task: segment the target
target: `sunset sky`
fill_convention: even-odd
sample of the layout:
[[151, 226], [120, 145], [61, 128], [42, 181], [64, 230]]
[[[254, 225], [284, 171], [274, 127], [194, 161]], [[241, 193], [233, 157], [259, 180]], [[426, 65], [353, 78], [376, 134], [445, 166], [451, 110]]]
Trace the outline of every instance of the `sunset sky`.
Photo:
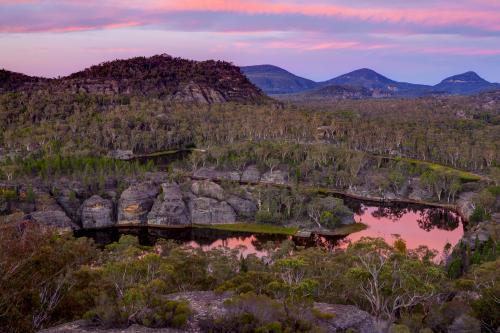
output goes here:
[[473, 70], [489, 81], [500, 82], [500, 0], [423, 0], [417, 1], [395, 0], [216, 0], [212, 1], [192, 0], [98, 0], [0, 0], [0, 68], [50, 77], [67, 74], [106, 60], [163, 53], [197, 60], [222, 59], [241, 65], [270, 63], [283, 67], [297, 74], [316, 80], [324, 80], [361, 67], [370, 67], [395, 80], [434, 84], [447, 76]]

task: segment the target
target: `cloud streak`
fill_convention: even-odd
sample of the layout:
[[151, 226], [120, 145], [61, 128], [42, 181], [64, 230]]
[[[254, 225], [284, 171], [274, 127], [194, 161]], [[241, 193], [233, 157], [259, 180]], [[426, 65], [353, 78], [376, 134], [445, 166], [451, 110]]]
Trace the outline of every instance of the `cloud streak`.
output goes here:
[[[221, 58], [241, 64], [273, 63], [303, 70], [306, 66], [317, 69], [310, 76], [324, 74], [321, 62], [348, 69], [373, 66], [389, 69], [398, 66], [401, 72], [418, 76], [427, 73], [434, 76], [436, 65], [444, 72], [448, 68], [487, 68], [491, 75], [500, 75], [500, 2], [496, 0], [309, 0], [51, 0], [0, 0], [0, 67], [7, 66], [23, 70], [31, 60], [24, 55], [40, 54], [39, 40], [45, 40], [40, 65], [50, 69], [46, 73], [60, 74], [53, 69], [65, 61], [67, 68], [76, 68], [68, 62], [77, 60], [74, 56], [61, 56], [60, 49], [68, 53], [77, 52], [82, 65], [120, 57], [166, 53], [199, 59]], [[75, 50], [66, 49], [67, 45], [74, 46]]]
[[[266, 22], [265, 17], [272, 16], [280, 17], [287, 16], [309, 17], [332, 21], [353, 22], [380, 25], [395, 29], [403, 27], [417, 31], [427, 31], [447, 29], [454, 29], [474, 33], [500, 33], [500, 20], [498, 12], [490, 10], [490, 2], [479, 6], [477, 1], [471, 0], [469, 5], [454, 7], [437, 2], [437, 5], [424, 7], [408, 7], [400, 8], [392, 6], [353, 6], [329, 4], [311, 1], [306, 1], [216, 0], [209, 1], [199, 0], [185, 0], [181, 1], [167, 0], [124, 1], [108, 0], [71, 1], [63, 0], [45, 1], [41, 0], [23, 1], [0, 0], [0, 32], [25, 32], [56, 31], [67, 32], [76, 27], [80, 30], [107, 29], [114, 26], [119, 27], [132, 21], [136, 26], [167, 25], [176, 20], [170, 15], [175, 13], [194, 14], [227, 14], [250, 15], [258, 25], [262, 19]], [[200, 20], [200, 25], [208, 22], [211, 16], [208, 15]], [[101, 13], [116, 13], [106, 15]]]

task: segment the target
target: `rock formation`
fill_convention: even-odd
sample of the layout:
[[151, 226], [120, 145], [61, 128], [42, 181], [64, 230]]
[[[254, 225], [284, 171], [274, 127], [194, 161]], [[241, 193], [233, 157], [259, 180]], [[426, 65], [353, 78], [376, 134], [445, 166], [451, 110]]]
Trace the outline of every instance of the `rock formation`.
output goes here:
[[193, 199], [189, 203], [189, 208], [191, 215], [191, 222], [194, 224], [227, 224], [236, 222], [236, 214], [232, 207], [228, 203], [224, 201], [218, 201], [212, 198], [204, 197], [198, 197]]
[[118, 205], [118, 219], [117, 224], [146, 224], [148, 214], [152, 207], [158, 193], [158, 187], [151, 183], [138, 183], [140, 184], [133, 185], [126, 189], [121, 195]]
[[79, 213], [82, 225], [83, 228], [88, 229], [101, 228], [110, 227], [114, 225], [113, 203], [109, 200], [103, 198], [97, 195], [95, 195], [85, 201], [81, 207]]
[[174, 183], [165, 183], [161, 185], [162, 191], [158, 196], [155, 201], [152, 208], [147, 217], [148, 221], [148, 225], [190, 225], [189, 213], [183, 199], [181, 190], [178, 184]]

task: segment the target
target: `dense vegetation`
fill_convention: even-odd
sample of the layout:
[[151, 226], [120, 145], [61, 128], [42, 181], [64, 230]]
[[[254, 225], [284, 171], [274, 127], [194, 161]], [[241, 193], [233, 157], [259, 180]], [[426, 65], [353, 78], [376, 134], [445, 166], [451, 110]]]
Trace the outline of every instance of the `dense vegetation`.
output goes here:
[[[363, 239], [344, 250], [330, 252], [317, 248], [301, 249], [288, 242], [282, 243], [279, 247], [269, 246], [267, 256], [261, 259], [251, 255], [245, 258], [239, 256], [237, 250], [219, 249], [206, 252], [177, 245], [169, 241], [159, 242], [154, 248], [141, 246], [133, 236], [127, 236], [101, 250], [85, 238], [75, 239], [69, 235], [62, 235], [29, 223], [3, 226], [0, 241], [0, 330], [7, 332], [27, 332], [58, 323], [83, 317], [105, 327], [123, 327], [135, 323], [153, 327], [182, 327], [191, 315], [189, 304], [182, 301], [172, 301], [166, 295], [179, 291], [200, 290], [232, 291], [235, 295], [227, 305], [231, 314], [223, 319], [208, 320], [202, 324], [208, 332], [313, 332], [317, 327], [317, 321], [327, 315], [313, 309], [313, 301], [356, 305], [369, 312], [383, 325], [395, 322], [408, 327], [411, 333], [426, 328], [440, 333], [456, 323], [456, 318], [466, 315], [466, 325], [488, 329], [499, 326], [498, 250], [491, 256], [473, 263], [466, 274], [458, 279], [450, 279], [444, 265], [435, 263], [435, 253], [425, 247], [409, 250], [401, 238], [391, 245], [380, 239]], [[476, 292], [479, 297], [470, 297], [462, 291]]]
[[283, 142], [309, 143], [321, 140], [338, 147], [380, 155], [400, 155], [405, 157], [434, 162], [465, 170], [482, 171], [497, 165], [499, 157], [499, 124], [498, 103], [487, 95], [482, 99], [460, 97], [444, 99], [342, 101], [301, 107], [290, 105], [281, 108], [274, 104], [258, 106], [252, 105], [222, 104], [209, 106], [177, 105], [161, 99], [136, 96], [85, 94], [69, 94], [55, 95], [41, 92], [35, 95], [12, 93], [0, 95], [0, 144], [7, 152], [15, 150], [43, 150], [50, 153], [58, 146], [63, 153], [105, 153], [114, 149], [130, 149], [137, 153], [158, 151], [189, 146], [208, 147], [249, 140], [254, 141], [269, 140]]

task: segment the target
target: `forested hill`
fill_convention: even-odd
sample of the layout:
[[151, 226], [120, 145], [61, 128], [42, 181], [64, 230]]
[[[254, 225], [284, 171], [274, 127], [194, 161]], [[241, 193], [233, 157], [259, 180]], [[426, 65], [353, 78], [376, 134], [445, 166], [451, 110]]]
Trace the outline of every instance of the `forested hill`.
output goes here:
[[16, 91], [24, 89], [30, 89], [34, 85], [45, 83], [49, 80], [47, 79], [30, 76], [2, 69], [0, 69], [0, 93], [5, 92], [9, 92]]
[[172, 57], [168, 55], [157, 55], [149, 58], [140, 57], [124, 60], [117, 60], [103, 63], [65, 77], [54, 79], [44, 79], [27, 76], [23, 74], [4, 71], [0, 72], [0, 92], [24, 92], [29, 94], [38, 91], [43, 91], [60, 94], [92, 94], [145, 96], [181, 102], [214, 103], [231, 102], [260, 102], [264, 97], [260, 90], [256, 87], [241, 73], [239, 68], [227, 62], [210, 60], [201, 62]]

